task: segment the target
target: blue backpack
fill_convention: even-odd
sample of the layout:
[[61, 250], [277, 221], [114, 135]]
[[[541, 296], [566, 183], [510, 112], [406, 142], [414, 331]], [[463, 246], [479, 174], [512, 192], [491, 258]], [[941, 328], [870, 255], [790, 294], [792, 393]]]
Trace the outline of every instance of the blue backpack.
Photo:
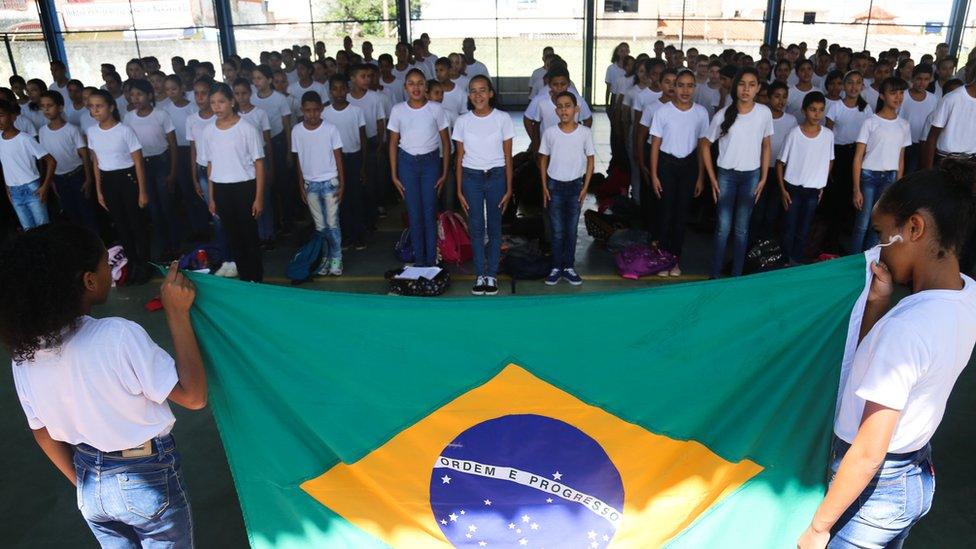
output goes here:
[[286, 277], [290, 279], [294, 285], [309, 280], [318, 264], [322, 255], [324, 240], [324, 236], [317, 232], [312, 235], [310, 240], [297, 251], [287, 266], [286, 271]]
[[410, 229], [404, 229], [401, 234], [394, 248], [394, 253], [397, 260], [404, 263], [413, 263], [415, 260], [415, 256], [410, 235]]

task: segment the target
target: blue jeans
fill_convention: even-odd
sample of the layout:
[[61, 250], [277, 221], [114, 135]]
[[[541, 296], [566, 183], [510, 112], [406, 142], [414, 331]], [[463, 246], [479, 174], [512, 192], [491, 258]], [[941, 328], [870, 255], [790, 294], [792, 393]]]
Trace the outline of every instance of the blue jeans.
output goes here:
[[[196, 165], [197, 184], [203, 196], [203, 202], [206, 206], [207, 215], [210, 216], [213, 222], [216, 240], [216, 244], [222, 255], [225, 261], [234, 261], [229, 249], [226, 234], [222, 227], [219, 216], [213, 215], [211, 216], [209, 212], [209, 186], [207, 176], [207, 167]], [[200, 200], [195, 192], [189, 200]]]
[[894, 182], [898, 171], [874, 171], [861, 169], [860, 188], [863, 198], [863, 205], [861, 209], [856, 215], [850, 246], [850, 253], [860, 253], [878, 244], [878, 238], [874, 231], [869, 230], [873, 208], [883, 192]]
[[66, 174], [54, 175], [54, 183], [58, 193], [62, 210], [71, 222], [85, 227], [93, 231], [98, 231], [90, 198], [85, 195], [82, 189], [85, 178], [85, 173], [82, 166], [75, 170]]
[[435, 266], [437, 259], [437, 233], [436, 222], [437, 196], [435, 185], [441, 174], [439, 151], [435, 150], [421, 155], [412, 155], [399, 148], [397, 155], [397, 175], [403, 185], [408, 215], [411, 240], [415, 255], [415, 265], [420, 266]]
[[178, 250], [180, 241], [179, 230], [179, 224], [176, 213], [174, 189], [170, 188], [167, 182], [167, 178], [170, 174], [170, 155], [168, 151], [161, 154], [145, 158], [147, 191], [149, 199], [149, 209], [153, 223], [154, 237], [164, 251]]
[[[787, 183], [786, 188], [791, 198], [791, 203], [786, 215], [786, 228], [783, 239], [783, 249], [792, 261], [799, 263], [805, 259], [804, 253], [807, 237], [818, 206], [820, 195], [820, 189], [807, 188], [793, 185]], [[780, 194], [777, 187], [776, 194]]]
[[[920, 450], [905, 454], [888, 454], [881, 469], [850, 508], [842, 515], [831, 532], [832, 538], [828, 545], [828, 549], [900, 549], [913, 526], [931, 509], [935, 488], [935, 477], [930, 445]], [[835, 437], [832, 451], [831, 482], [849, 445]]]
[[579, 195], [582, 189], [583, 179], [579, 178], [575, 180], [566, 182], [548, 179], [547, 185], [550, 195], [550, 201], [548, 211], [552, 232], [552, 268], [559, 269], [574, 268], [574, 263], [577, 239], [578, 223], [580, 212]]
[[135, 458], [111, 457], [87, 445], [77, 446], [73, 459], [77, 481], [77, 506], [103, 549], [141, 548], [193, 548], [193, 528], [190, 508], [181, 471], [180, 458], [171, 434], [154, 439], [157, 449], [151, 456]]
[[713, 246], [713, 260], [710, 275], [715, 278], [719, 277], [725, 257], [726, 247], [730, 231], [733, 231], [733, 261], [732, 276], [741, 276], [747, 249], [748, 234], [752, 211], [755, 203], [755, 194], [760, 176], [760, 169], [747, 172], [718, 168], [718, 183], [720, 192], [717, 204], [717, 221]]
[[41, 202], [36, 193], [40, 186], [40, 179], [30, 183], [14, 186], [8, 186], [11, 202], [21, 225], [25, 231], [41, 225], [47, 224], [49, 220], [46, 204]]
[[[483, 276], [496, 277], [500, 259], [502, 210], [497, 207], [506, 193], [505, 167], [496, 167], [486, 171], [462, 168], [462, 191], [469, 208], [469, 227], [476, 275]], [[488, 235], [487, 254], [484, 243], [486, 228], [486, 214]]]
[[342, 259], [341, 244], [341, 235], [339, 225], [339, 202], [336, 196], [339, 186], [339, 180], [335, 178], [328, 181], [305, 181], [305, 188], [309, 208], [316, 230], [324, 236], [325, 248], [322, 255], [331, 259]]

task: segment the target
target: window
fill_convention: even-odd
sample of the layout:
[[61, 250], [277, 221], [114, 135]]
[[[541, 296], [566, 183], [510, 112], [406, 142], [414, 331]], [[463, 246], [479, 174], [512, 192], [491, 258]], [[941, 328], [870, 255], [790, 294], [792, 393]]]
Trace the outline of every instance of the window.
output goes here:
[[604, 5], [604, 13], [638, 13], [638, 0], [605, 0]]
[[808, 25], [815, 24], [816, 20], [816, 12], [804, 12], [803, 17], [803, 24]]

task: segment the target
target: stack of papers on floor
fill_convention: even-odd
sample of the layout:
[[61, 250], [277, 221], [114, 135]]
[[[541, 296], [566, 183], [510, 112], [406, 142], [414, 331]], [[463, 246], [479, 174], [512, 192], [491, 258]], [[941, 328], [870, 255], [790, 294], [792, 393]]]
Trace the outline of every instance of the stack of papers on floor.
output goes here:
[[417, 280], [421, 278], [432, 280], [443, 270], [439, 267], [415, 267], [411, 266], [403, 268], [403, 271], [395, 276], [396, 279], [413, 280]]

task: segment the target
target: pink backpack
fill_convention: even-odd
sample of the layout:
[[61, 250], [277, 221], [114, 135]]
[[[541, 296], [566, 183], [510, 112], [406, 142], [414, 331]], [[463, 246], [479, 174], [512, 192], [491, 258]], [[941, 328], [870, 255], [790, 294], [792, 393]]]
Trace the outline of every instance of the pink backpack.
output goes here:
[[467, 225], [461, 215], [455, 212], [446, 211], [440, 214], [437, 220], [438, 239], [437, 244], [438, 252], [442, 261], [459, 265], [473, 258], [472, 246]]
[[666, 251], [638, 244], [630, 246], [619, 252], [615, 256], [615, 261], [620, 275], [624, 278], [635, 280], [643, 276], [651, 275], [674, 267], [676, 260], [674, 255]]

